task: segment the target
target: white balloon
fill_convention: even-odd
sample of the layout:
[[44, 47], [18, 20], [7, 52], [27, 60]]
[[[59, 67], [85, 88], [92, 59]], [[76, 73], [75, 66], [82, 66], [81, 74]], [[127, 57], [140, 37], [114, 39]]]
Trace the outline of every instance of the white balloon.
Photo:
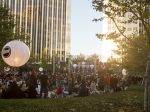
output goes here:
[[73, 64], [73, 65], [74, 70], [77, 66], [77, 64]]
[[83, 61], [82, 64], [83, 65], [87, 64]]
[[41, 67], [40, 66], [39, 71], [43, 71], [43, 68]]
[[93, 69], [94, 67], [94, 65], [90, 65], [90, 68]]
[[4, 67], [4, 71], [8, 72], [9, 70], [10, 72], [10, 68], [8, 67]]
[[28, 47], [25, 43], [22, 42], [17, 40], [14, 40], [9, 42], [3, 47], [2, 52], [2, 57], [4, 61], [4, 62], [13, 67], [19, 67], [25, 64], [29, 59], [30, 55], [30, 51]]
[[127, 75], [126, 70], [127, 69], [122, 69], [122, 73], [123, 75]]

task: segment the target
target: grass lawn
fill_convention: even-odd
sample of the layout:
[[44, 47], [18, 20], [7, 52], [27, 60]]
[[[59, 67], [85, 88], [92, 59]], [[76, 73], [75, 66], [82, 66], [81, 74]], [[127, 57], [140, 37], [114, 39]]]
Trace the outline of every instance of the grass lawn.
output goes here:
[[0, 112], [142, 112], [143, 110], [144, 89], [144, 87], [143, 86], [133, 85], [131, 86], [129, 86], [128, 90], [123, 92], [118, 92], [110, 94], [103, 94], [90, 96], [84, 97], [63, 98], [61, 99], [33, 99], [35, 100], [27, 99], [4, 99], [0, 99]]

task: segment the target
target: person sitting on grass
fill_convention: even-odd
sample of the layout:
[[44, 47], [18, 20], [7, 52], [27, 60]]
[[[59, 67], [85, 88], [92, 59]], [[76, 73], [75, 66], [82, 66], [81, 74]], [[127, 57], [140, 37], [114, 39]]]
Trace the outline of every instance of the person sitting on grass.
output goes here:
[[116, 91], [122, 91], [122, 87], [120, 86], [122, 86], [121, 82], [118, 82], [117, 85]]
[[26, 86], [26, 82], [24, 80], [21, 88], [21, 89], [23, 92], [24, 93], [28, 94], [28, 87]]
[[0, 99], [2, 97], [5, 91], [3, 85], [4, 84], [0, 82]]
[[73, 92], [75, 95], [79, 94], [79, 87], [81, 87], [77, 84], [75, 84], [73, 88]]
[[58, 85], [58, 89], [56, 90], [57, 98], [63, 98], [63, 90], [61, 86], [62, 85]]
[[20, 86], [21, 88], [22, 82], [20, 77], [19, 77], [16, 78], [16, 82], [19, 88]]
[[92, 94], [96, 94], [97, 89], [96, 86], [95, 82], [92, 80], [90, 87], [90, 93]]
[[50, 97], [51, 98], [56, 98], [56, 94], [53, 92], [51, 92]]

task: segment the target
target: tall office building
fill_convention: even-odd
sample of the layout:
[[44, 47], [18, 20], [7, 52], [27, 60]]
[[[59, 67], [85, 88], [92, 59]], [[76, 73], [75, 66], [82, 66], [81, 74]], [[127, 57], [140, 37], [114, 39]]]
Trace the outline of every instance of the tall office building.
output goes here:
[[56, 54], [57, 54], [61, 61], [65, 60], [67, 55], [69, 55], [70, 51], [70, 26], [71, 6], [71, 0], [0, 0], [3, 4], [5, 4], [9, 7], [11, 12], [15, 15], [15, 19], [17, 26], [15, 27], [21, 27], [19, 26], [26, 28], [26, 32], [30, 38], [31, 40], [31, 44], [30, 46], [32, 50], [35, 54], [40, 54], [42, 57], [42, 52], [46, 47], [46, 51], [48, 55], [49, 53], [51, 57]]
[[[126, 21], [133, 16], [132, 13], [128, 12], [125, 16], [126, 17], [118, 17], [116, 21], [117, 21], [117, 24], [119, 28], [124, 27], [126, 28], [126, 30], [124, 34], [127, 36], [133, 35], [131, 34], [134, 32], [136, 32], [138, 34], [142, 33], [142, 27], [139, 26], [141, 25], [139, 21], [136, 22], [138, 23], [129, 23], [123, 24], [119, 22], [122, 21]], [[108, 42], [108, 40], [104, 40], [102, 44], [102, 49], [105, 48], [107, 48], [102, 51], [103, 56], [104, 54], [106, 58], [110, 57], [111, 55], [115, 55], [111, 50], [116, 48], [116, 44], [109, 40]], [[105, 20], [104, 18], [103, 25], [104, 23], [103, 28], [103, 32], [104, 34], [114, 32], [114, 31], [119, 32], [115, 24], [110, 18], [106, 18]], [[110, 0], [105, 0], [106, 5], [109, 1]], [[122, 35], [120, 38], [124, 38]], [[117, 56], [113, 56], [117, 58], [119, 57]], [[106, 17], [105, 13], [103, 16]]]

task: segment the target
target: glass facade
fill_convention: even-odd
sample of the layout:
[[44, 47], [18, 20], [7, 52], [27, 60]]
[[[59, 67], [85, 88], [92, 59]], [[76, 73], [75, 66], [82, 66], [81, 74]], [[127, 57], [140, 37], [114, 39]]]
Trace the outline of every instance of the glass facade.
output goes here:
[[47, 50], [47, 54], [53, 55], [57, 53], [61, 61], [65, 61], [66, 57], [70, 52], [70, 26], [71, 6], [71, 0], [0, 0], [2, 2], [8, 6], [13, 14], [15, 15], [15, 18], [17, 26], [15, 27], [24, 27], [26, 28], [26, 32], [31, 39], [31, 44], [30, 46], [32, 50], [35, 54], [41, 54], [45, 47]]

